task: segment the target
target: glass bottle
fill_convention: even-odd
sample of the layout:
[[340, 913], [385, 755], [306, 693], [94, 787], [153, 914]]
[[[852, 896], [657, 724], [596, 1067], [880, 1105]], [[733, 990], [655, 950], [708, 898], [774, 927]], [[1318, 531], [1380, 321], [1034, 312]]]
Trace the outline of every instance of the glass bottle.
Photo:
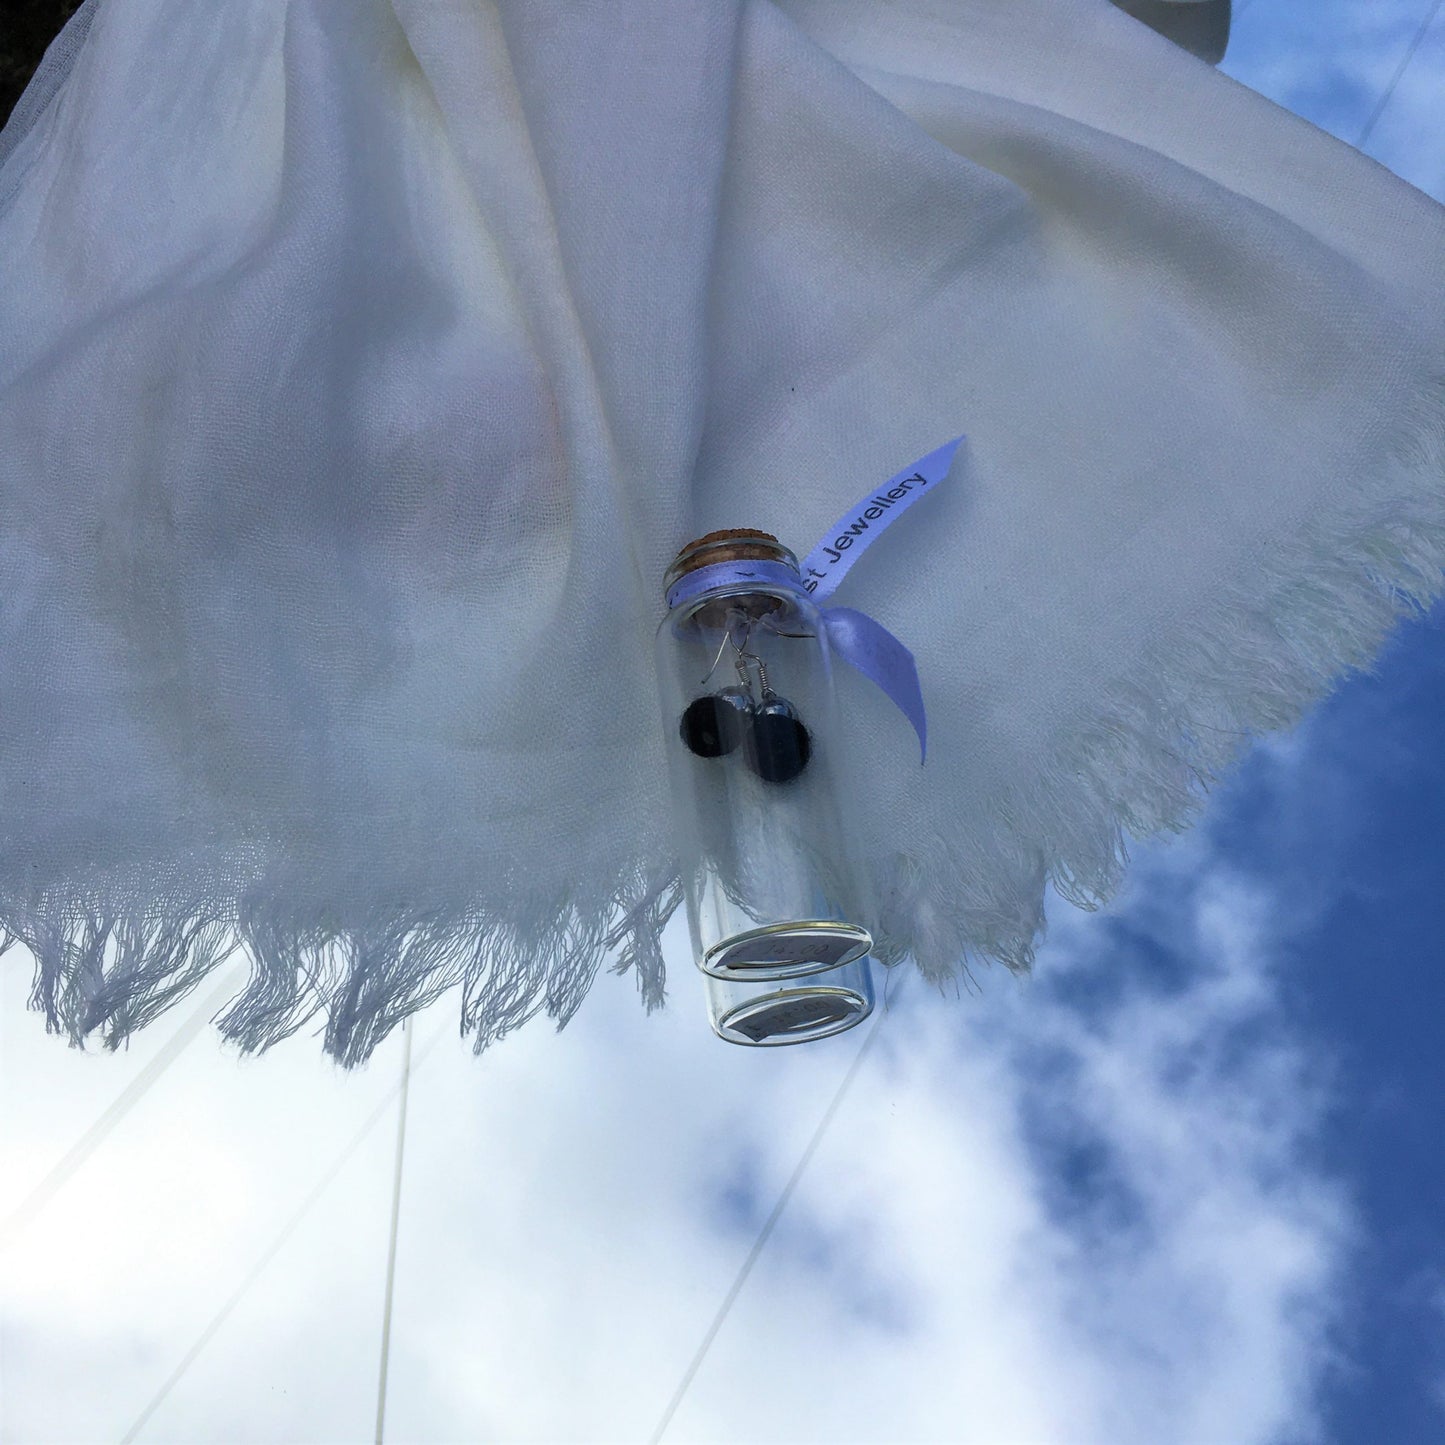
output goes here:
[[713, 532], [682, 549], [665, 576], [670, 611], [657, 632], [657, 654], [679, 855], [695, 957], [704, 975], [712, 1029], [725, 1040], [746, 1045], [777, 1045], [825, 1037], [857, 1024], [872, 1011], [871, 937], [860, 921], [860, 879], [839, 814], [834, 760], [840, 724], [826, 632], [804, 588], [795, 557], [771, 535], [753, 531]]

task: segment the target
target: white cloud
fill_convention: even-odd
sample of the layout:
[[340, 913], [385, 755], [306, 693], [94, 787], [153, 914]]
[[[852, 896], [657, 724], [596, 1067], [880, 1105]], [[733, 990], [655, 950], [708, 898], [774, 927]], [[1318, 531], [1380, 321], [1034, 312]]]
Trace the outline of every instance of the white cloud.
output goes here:
[[[903, 996], [675, 1419], [669, 1439], [1249, 1442], [1307, 1423], [1330, 1332], [1332, 1285], [1350, 1238], [1347, 1210], [1308, 1147], [1324, 1094], [1281, 1014], [1273, 983], [1265, 904], [1192, 845], [1170, 852], [1106, 919], [1065, 918], [1031, 985], [992, 975], [979, 997], [943, 1001], [915, 982]], [[695, 980], [679, 966], [668, 1011], [647, 1019], [626, 980], [604, 980], [566, 1035], [534, 1028], [478, 1061], [444, 1041], [414, 1079], [393, 1354], [390, 1439], [646, 1439], [862, 1037], [778, 1052], [732, 1050], [707, 1036]], [[4, 1259], [4, 1429], [11, 1440], [115, 1438], [129, 1425], [351, 1132], [396, 1078], [394, 1045], [355, 1078], [335, 1074], [306, 1039], [240, 1066], [200, 1039]], [[352, 1440], [370, 1438], [393, 1129], [388, 1116], [150, 1422], [142, 1440]], [[81, 1059], [16, 1015], [21, 982], [11, 974], [4, 1007], [5, 1179], [13, 1203], [145, 1058]], [[1188, 967], [1151, 974], [1136, 958], [1106, 956], [1123, 930], [1141, 947], [1185, 950]], [[451, 1022], [445, 1006], [424, 1016], [417, 1045]]]

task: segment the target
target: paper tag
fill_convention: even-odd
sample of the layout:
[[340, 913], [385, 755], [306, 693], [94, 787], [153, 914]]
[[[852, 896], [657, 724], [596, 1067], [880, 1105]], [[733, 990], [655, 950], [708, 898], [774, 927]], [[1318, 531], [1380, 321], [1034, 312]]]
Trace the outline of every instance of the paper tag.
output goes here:
[[831, 595], [853, 564], [895, 519], [948, 473], [956, 451], [964, 439], [962, 435], [925, 456], [864, 497], [839, 519], [801, 565], [803, 587], [819, 601]]

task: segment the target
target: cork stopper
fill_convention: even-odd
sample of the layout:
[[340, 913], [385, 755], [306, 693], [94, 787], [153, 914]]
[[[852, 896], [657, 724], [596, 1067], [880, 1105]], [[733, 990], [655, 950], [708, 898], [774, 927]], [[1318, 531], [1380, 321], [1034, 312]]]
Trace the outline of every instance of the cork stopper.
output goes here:
[[782, 563], [797, 570], [797, 558], [775, 536], [758, 530], [744, 528], [713, 531], [686, 544], [679, 552], [667, 571], [664, 587], [670, 588], [682, 577], [699, 568], [725, 562], [742, 561], [765, 561]]
[[[756, 529], [724, 529], [711, 532], [688, 543], [679, 552], [665, 575], [664, 588], [669, 591], [679, 579], [700, 568], [734, 561], [762, 561], [780, 563], [796, 571], [798, 566], [796, 556], [774, 536]], [[729, 609], [756, 617], [778, 610], [783, 605], [780, 599], [761, 592], [755, 595], [730, 597], [725, 601], [705, 604], [696, 616], [706, 626], [721, 626]]]
[[709, 552], [706, 563], [692, 562], [687, 571], [697, 566], [737, 560], [776, 560], [783, 549], [778, 539], [773, 535], [749, 529], [724, 529], [711, 532], [686, 545], [679, 554], [678, 561], [704, 548]]

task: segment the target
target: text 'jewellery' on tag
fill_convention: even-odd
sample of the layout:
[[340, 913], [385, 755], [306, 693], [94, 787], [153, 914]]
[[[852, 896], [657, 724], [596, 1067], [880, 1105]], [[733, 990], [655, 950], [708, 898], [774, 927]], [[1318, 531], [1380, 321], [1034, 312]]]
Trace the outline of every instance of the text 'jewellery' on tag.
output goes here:
[[805, 589], [819, 601], [829, 596], [871, 544], [879, 538], [887, 527], [946, 476], [964, 437], [960, 436], [931, 452], [864, 497], [835, 523], [823, 540], [805, 557], [800, 570]]

